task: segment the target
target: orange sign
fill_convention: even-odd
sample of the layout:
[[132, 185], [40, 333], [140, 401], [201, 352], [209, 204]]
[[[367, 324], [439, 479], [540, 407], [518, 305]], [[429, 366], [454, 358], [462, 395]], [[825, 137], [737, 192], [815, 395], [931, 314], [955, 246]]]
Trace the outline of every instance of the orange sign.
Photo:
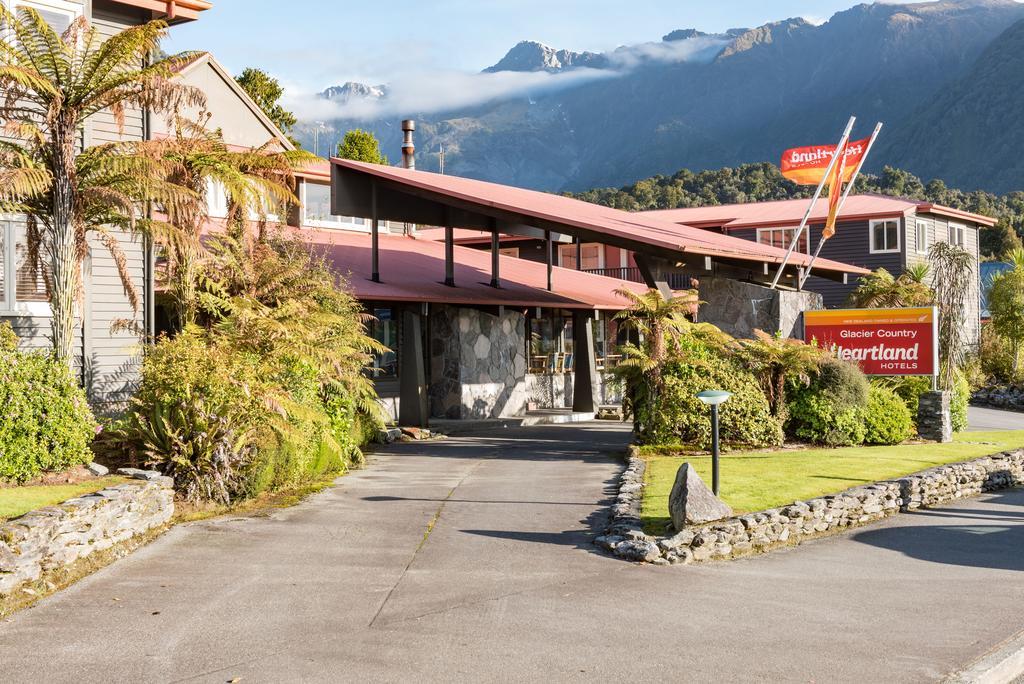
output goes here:
[[934, 308], [901, 308], [897, 309], [865, 309], [808, 311], [804, 313], [805, 342], [816, 341], [821, 347], [832, 349], [839, 358], [856, 362], [868, 375], [934, 375], [938, 372], [937, 313]]
[[[822, 180], [836, 149], [836, 145], [819, 145], [788, 149], [783, 153], [780, 166], [783, 176], [801, 185], [818, 185]], [[854, 173], [866, 153], [870, 138], [847, 142], [845, 154], [843, 182], [850, 182]]]

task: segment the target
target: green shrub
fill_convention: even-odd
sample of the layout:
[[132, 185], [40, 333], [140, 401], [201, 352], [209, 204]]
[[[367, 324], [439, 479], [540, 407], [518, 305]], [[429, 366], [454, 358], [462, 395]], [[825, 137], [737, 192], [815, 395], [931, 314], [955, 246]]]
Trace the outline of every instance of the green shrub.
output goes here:
[[915, 424], [918, 411], [919, 398], [923, 393], [932, 390], [932, 378], [925, 376], [886, 376], [872, 378], [872, 385], [886, 388], [895, 392], [905, 404]]
[[705, 354], [703, 358], [691, 357], [685, 362], [673, 362], [664, 368], [665, 392], [653, 410], [645, 406], [639, 417], [641, 421], [649, 421], [652, 444], [685, 443], [707, 448], [711, 442], [710, 409], [695, 396], [698, 392], [709, 389], [720, 389], [731, 392], [733, 396], [720, 407], [720, 437], [723, 443], [751, 447], [769, 447], [781, 445], [783, 438], [780, 423], [771, 416], [768, 404], [759, 384], [753, 376], [735, 363], [712, 354]]
[[17, 338], [6, 323], [0, 326], [0, 404], [2, 411], [0, 422], [0, 481], [25, 482], [45, 472], [58, 472], [88, 462], [93, 458], [89, 447], [96, 433], [97, 424], [84, 393], [67, 366], [43, 352], [22, 352], [17, 350]]
[[913, 421], [909, 410], [903, 399], [893, 390], [885, 387], [874, 385], [870, 389], [868, 403], [863, 411], [864, 433], [864, 442], [868, 444], [883, 445], [891, 445], [900, 444], [913, 434]]
[[964, 373], [958, 370], [955, 374], [954, 379], [954, 386], [951, 393], [950, 402], [950, 408], [952, 428], [954, 432], [961, 432], [967, 430], [968, 426], [968, 407], [972, 392], [968, 378]]
[[979, 357], [982, 373], [992, 381], [998, 384], [1012, 384], [1024, 380], [1023, 364], [1015, 363], [1012, 345], [997, 334], [991, 325], [983, 325], [981, 331], [981, 338], [979, 350]]
[[789, 389], [789, 418], [786, 424], [787, 434], [804, 441], [832, 446], [850, 446], [863, 443], [865, 436], [865, 428], [862, 414], [868, 403], [870, 386], [865, 376], [856, 365], [827, 356], [822, 360], [815, 378], [807, 385], [792, 383]]

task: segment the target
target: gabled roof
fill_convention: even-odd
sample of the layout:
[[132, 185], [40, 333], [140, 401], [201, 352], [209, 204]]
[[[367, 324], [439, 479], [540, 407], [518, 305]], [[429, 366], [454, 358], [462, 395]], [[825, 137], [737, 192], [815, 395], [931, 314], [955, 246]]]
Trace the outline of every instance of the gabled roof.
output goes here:
[[[800, 224], [810, 202], [809, 199], [786, 200], [638, 212], [649, 217], [689, 226], [706, 227], [723, 227], [727, 229]], [[906, 216], [914, 214], [934, 214], [987, 226], [994, 225], [997, 220], [991, 217], [971, 213], [927, 202], [873, 194], [849, 195], [840, 216], [840, 221], [847, 221]], [[817, 202], [810, 218], [810, 223], [821, 223], [827, 218], [828, 202], [823, 199]]]
[[371, 236], [364, 232], [301, 229], [298, 234], [313, 245], [314, 251], [321, 252], [336, 272], [348, 280], [349, 292], [362, 301], [426, 302], [475, 306], [536, 307], [599, 310], [621, 310], [629, 307], [629, 301], [614, 292], [617, 288], [625, 288], [638, 293], [646, 291], [645, 285], [553, 266], [552, 272], [553, 292], [546, 289], [547, 270], [544, 264], [511, 257], [499, 257], [500, 288], [490, 287], [491, 257], [487, 252], [464, 247], [455, 247], [455, 287], [443, 284], [445, 248], [442, 243], [405, 236], [380, 235], [379, 239], [381, 283], [371, 281]]
[[[513, 232], [516, 225], [571, 235], [589, 242], [601, 242], [641, 253], [661, 255], [678, 261], [692, 255], [754, 266], [781, 264], [787, 254], [784, 250], [642, 214], [631, 213], [562, 196], [465, 178], [333, 158], [334, 212], [343, 215], [369, 216], [370, 186], [379, 185], [378, 204], [380, 218], [430, 225], [443, 225], [445, 212], [450, 210], [458, 216], [455, 225], [467, 228], [484, 228], [490, 220], [505, 222], [511, 229], [499, 228], [503, 232]], [[840, 277], [844, 274], [866, 274], [868, 270], [831, 260], [819, 259], [815, 263], [815, 271]], [[791, 267], [807, 266], [809, 255], [794, 254], [790, 260]]]
[[295, 150], [294, 145], [289, 139], [270, 119], [259, 105], [255, 103], [229, 72], [208, 52], [197, 53], [188, 60], [178, 65], [175, 71], [175, 77], [184, 77], [205, 65], [218, 74], [230, 90], [261, 124], [269, 130], [273, 138], [286, 150]]

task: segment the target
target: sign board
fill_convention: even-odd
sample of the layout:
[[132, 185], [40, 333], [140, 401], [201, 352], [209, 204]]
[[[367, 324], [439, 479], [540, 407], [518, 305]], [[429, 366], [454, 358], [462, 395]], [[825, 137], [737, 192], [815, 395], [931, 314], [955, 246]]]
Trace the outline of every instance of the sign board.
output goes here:
[[839, 358], [856, 362], [867, 375], [913, 375], [930, 376], [938, 373], [938, 313], [934, 307], [920, 308], [824, 310], [804, 312], [805, 342], [816, 340], [819, 346], [833, 349]]

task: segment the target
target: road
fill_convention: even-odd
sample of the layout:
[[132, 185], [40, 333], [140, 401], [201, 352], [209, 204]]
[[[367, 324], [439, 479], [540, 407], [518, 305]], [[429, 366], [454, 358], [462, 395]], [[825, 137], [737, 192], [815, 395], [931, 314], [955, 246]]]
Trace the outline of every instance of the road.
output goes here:
[[0, 624], [0, 681], [18, 682], [541, 681], [935, 681], [1023, 629], [1020, 608], [1024, 599], [1024, 489], [987, 496], [954, 506], [903, 516], [849, 534], [742, 561], [675, 567], [638, 566], [600, 554], [590, 543], [622, 466], [616, 459], [629, 435], [617, 424], [594, 423], [509, 430], [493, 435], [396, 445], [312, 500], [262, 518], [231, 517], [178, 526], [149, 546]]

